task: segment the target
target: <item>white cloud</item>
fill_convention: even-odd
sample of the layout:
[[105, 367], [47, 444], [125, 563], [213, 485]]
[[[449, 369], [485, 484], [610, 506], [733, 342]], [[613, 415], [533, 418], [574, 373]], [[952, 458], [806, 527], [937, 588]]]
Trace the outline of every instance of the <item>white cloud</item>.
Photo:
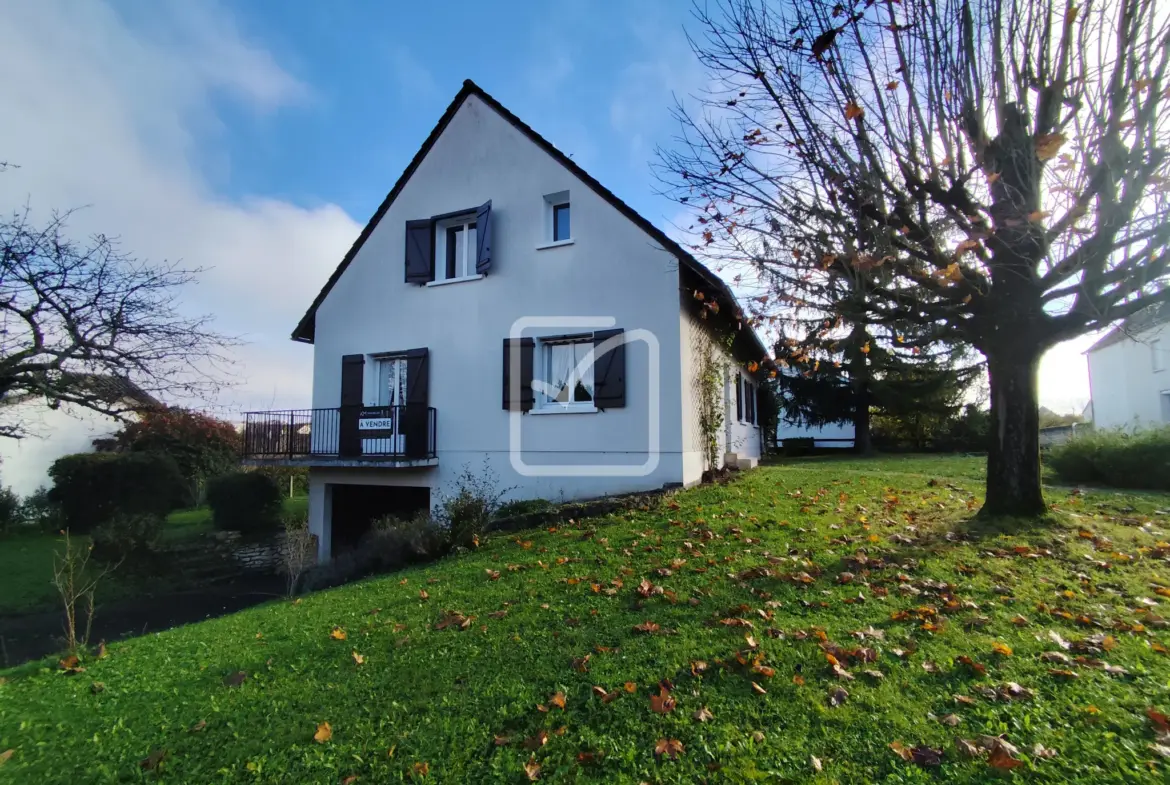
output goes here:
[[[309, 404], [311, 348], [291, 343], [288, 335], [361, 228], [340, 207], [329, 204], [309, 208], [262, 197], [231, 201], [214, 193], [204, 174], [206, 145], [215, 141], [223, 127], [216, 115], [217, 102], [227, 98], [253, 112], [264, 113], [312, 101], [312, 90], [284, 71], [264, 49], [244, 39], [230, 16], [210, 4], [180, 3], [150, 6], [151, 16], [133, 27], [103, 3], [41, 0], [36, 3], [7, 3], [0, 6], [0, 69], [9, 76], [1, 81], [0, 158], [20, 166], [0, 175], [0, 209], [12, 209], [28, 201], [39, 216], [54, 208], [84, 207], [70, 221], [77, 236], [100, 232], [119, 237], [126, 250], [150, 260], [179, 260], [186, 266], [207, 268], [198, 285], [183, 294], [186, 308], [195, 313], [215, 313], [217, 329], [244, 337], [250, 343], [238, 351], [238, 388], [226, 392], [216, 409], [277, 408]], [[44, 467], [22, 467], [21, 447], [1, 443], [4, 483], [15, 483], [14, 472], [37, 475]], [[24, 458], [46, 450], [23, 448]]]

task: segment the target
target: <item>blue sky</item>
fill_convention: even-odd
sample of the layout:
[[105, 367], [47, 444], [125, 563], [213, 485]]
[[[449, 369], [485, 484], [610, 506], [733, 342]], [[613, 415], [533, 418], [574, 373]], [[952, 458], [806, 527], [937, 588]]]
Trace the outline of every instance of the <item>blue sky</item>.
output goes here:
[[[661, 0], [484, 3], [480, 2], [404, 3], [362, 1], [330, 3], [277, 0], [260, 0], [228, 6], [243, 38], [263, 47], [292, 76], [308, 88], [304, 99], [270, 112], [258, 112], [226, 95], [217, 96], [214, 107], [223, 127], [207, 135], [197, 154], [212, 186], [232, 199], [261, 194], [306, 206], [332, 202], [360, 221], [372, 213], [466, 78], [474, 80], [651, 219], [669, 219], [678, 212], [669, 201], [655, 195], [649, 165], [655, 143], [668, 141], [674, 125], [669, 115], [673, 92], [690, 92], [686, 79], [702, 79], [682, 34], [689, 15], [685, 2]], [[116, 7], [130, 25], [152, 35], [169, 35], [175, 20], [166, 12], [140, 2], [122, 2]]]

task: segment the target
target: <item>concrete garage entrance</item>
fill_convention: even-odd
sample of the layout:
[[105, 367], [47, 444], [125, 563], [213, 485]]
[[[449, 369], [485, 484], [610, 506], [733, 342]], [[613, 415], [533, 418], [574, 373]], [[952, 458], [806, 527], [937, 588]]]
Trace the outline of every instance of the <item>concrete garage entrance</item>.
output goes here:
[[430, 507], [430, 488], [424, 487], [343, 484], [334, 484], [332, 489], [331, 532], [331, 552], [334, 557], [355, 547], [377, 519], [389, 515], [402, 518], [407, 518]]

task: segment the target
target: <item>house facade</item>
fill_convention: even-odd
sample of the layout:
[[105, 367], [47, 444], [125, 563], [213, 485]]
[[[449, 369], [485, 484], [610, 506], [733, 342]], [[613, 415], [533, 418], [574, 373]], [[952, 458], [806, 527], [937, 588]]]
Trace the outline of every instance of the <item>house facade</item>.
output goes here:
[[1096, 428], [1135, 428], [1170, 425], [1170, 303], [1164, 303], [1137, 314], [1113, 330], [1087, 350], [1091, 400], [1091, 420]]
[[757, 391], [769, 362], [765, 348], [741, 319], [729, 288], [682, 249], [473, 83], [466, 83], [293, 333], [293, 338], [314, 346], [313, 410], [248, 414], [245, 430], [245, 459], [306, 464], [310, 467], [310, 528], [319, 537], [321, 559], [356, 543], [373, 517], [405, 514], [437, 504], [464, 471], [494, 474], [509, 498], [575, 499], [699, 482], [706, 467], [698, 415], [704, 342], [712, 344], [719, 368], [719, 461], [751, 466], [761, 451]]

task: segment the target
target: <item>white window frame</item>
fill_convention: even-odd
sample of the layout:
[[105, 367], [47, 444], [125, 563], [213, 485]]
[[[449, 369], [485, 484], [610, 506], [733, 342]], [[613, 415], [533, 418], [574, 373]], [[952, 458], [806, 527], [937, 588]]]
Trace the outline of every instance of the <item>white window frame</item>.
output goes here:
[[[475, 272], [477, 258], [478, 230], [475, 211], [467, 214], [441, 220], [435, 222], [435, 279], [429, 284], [439, 284], [478, 279], [484, 277]], [[463, 259], [456, 259], [455, 276], [447, 277], [447, 239], [449, 230], [461, 228], [464, 234], [464, 248]], [[469, 230], [472, 226], [477, 229], [476, 242], [469, 242]]]
[[[573, 244], [574, 240], [573, 213], [569, 190], [564, 190], [556, 193], [546, 194], [543, 198], [542, 234], [538, 249], [561, 247]], [[570, 237], [558, 240], [554, 239], [555, 235], [555, 209], [563, 206], [568, 206], [570, 210]]]
[[[596, 403], [596, 380], [594, 376], [595, 365], [591, 364], [585, 370], [593, 390], [594, 400], [560, 402], [549, 397], [544, 386], [552, 385], [549, 380], [552, 360], [552, 347], [560, 345], [585, 345], [591, 352], [594, 348], [594, 335], [588, 334], [542, 338], [537, 340], [538, 366], [534, 370], [534, 377], [544, 385], [536, 390], [536, 399], [532, 413], [539, 414], [564, 413], [590, 413], [597, 412]], [[573, 374], [568, 381], [572, 389], [580, 377], [576, 377], [576, 367]]]
[[1166, 370], [1165, 354], [1162, 349], [1162, 339], [1152, 339], [1149, 344], [1152, 372], [1161, 372]]

